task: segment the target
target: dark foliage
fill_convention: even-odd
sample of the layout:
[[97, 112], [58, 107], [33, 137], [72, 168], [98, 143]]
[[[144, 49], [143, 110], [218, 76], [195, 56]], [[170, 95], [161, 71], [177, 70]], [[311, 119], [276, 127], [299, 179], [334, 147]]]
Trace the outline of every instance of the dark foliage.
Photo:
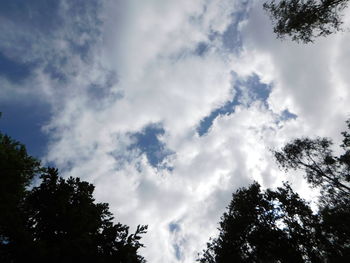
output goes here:
[[[27, 154], [24, 146], [5, 135], [0, 134], [0, 188], [0, 204], [1, 208], [0, 221], [0, 262], [106, 262], [137, 263], [146, 261], [137, 252], [139, 248], [143, 246], [140, 242], [141, 235], [146, 232], [147, 226], [138, 226], [135, 234], [129, 234], [129, 227], [118, 223], [114, 225], [112, 215], [109, 211], [108, 204], [102, 203], [95, 203], [93, 196], [94, 186], [77, 178], [64, 179], [59, 177], [56, 168], [42, 168], [39, 162]], [[35, 176], [41, 178], [41, 184], [28, 190], [28, 187]]]
[[[342, 133], [344, 137], [342, 147], [344, 151], [340, 156], [334, 156], [331, 148], [333, 143], [330, 139], [324, 138], [309, 139], [309, 138], [296, 139], [285, 145], [281, 151], [275, 151], [274, 154], [277, 162], [281, 167], [287, 171], [290, 169], [301, 169], [305, 171], [305, 176], [308, 182], [314, 187], [320, 187], [323, 194], [333, 200], [326, 200], [337, 202], [350, 194], [350, 176], [349, 172], [350, 158], [350, 145], [349, 140], [350, 136], [347, 131]], [[350, 122], [347, 122], [349, 130], [350, 130]]]
[[27, 194], [27, 188], [35, 175], [41, 170], [39, 161], [27, 155], [26, 149], [23, 145], [7, 136], [0, 133], [0, 214], [0, 244], [1, 248], [0, 261], [5, 262], [2, 258], [5, 252], [4, 248], [15, 240], [24, 240], [26, 236], [25, 224], [27, 219], [24, 213], [24, 200]]
[[275, 156], [278, 164], [287, 171], [290, 169], [304, 170], [307, 181], [314, 187], [318, 187], [321, 191], [320, 206], [321, 225], [323, 233], [328, 243], [325, 253], [331, 258], [330, 262], [345, 262], [350, 261], [350, 166], [350, 120], [347, 121], [347, 131], [342, 132], [343, 140], [341, 147], [343, 151], [339, 156], [335, 156], [331, 148], [332, 144], [332, 140], [325, 138], [321, 138], [311, 139], [307, 138], [297, 139], [284, 146], [281, 151], [275, 151]]
[[341, 11], [347, 7], [348, 0], [285, 0], [277, 1], [274, 0], [264, 3], [264, 9], [268, 11], [273, 22], [274, 26], [274, 31], [280, 39], [286, 36], [290, 36], [294, 41], [307, 43], [309, 42], [313, 42], [314, 38], [320, 36], [326, 36], [340, 30], [342, 22]]
[[310, 185], [321, 190], [318, 212], [314, 214], [308, 204], [296, 194], [292, 190], [288, 184], [274, 191], [270, 190], [261, 191], [259, 184], [255, 183], [248, 188], [243, 188], [234, 193], [227, 212], [222, 216], [219, 229], [219, 236], [208, 243], [207, 248], [203, 253], [198, 261], [202, 263], [219, 263], [242, 262], [264, 263], [277, 262], [319, 262], [330, 263], [350, 262], [350, 182], [349, 178], [350, 152], [350, 119], [347, 123], [348, 131], [343, 132], [342, 154], [335, 157], [331, 148], [332, 140], [325, 138], [311, 139], [307, 138], [297, 139], [288, 144], [280, 151], [274, 151], [278, 164], [287, 171], [290, 169], [303, 170]]
[[264, 192], [260, 190], [260, 184], [254, 183], [248, 188], [243, 188], [234, 193], [232, 200], [226, 212], [221, 219], [219, 231], [220, 231], [219, 237], [208, 242], [208, 248], [204, 252], [199, 262], [204, 263], [257, 262], [322, 262], [322, 254], [316, 249], [321, 241], [317, 236], [317, 227], [318, 217], [314, 215], [306, 202], [293, 192], [289, 185], [285, 184], [283, 188], [278, 188], [277, 191], [268, 190]]

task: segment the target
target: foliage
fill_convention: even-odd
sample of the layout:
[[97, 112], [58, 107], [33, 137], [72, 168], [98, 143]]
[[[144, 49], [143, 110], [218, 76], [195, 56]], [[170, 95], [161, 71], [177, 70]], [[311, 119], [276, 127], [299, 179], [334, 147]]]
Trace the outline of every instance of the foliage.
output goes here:
[[322, 255], [315, 248], [319, 246], [320, 241], [317, 237], [317, 227], [318, 217], [312, 214], [312, 211], [306, 202], [293, 192], [288, 183], [274, 191], [271, 190], [261, 191], [259, 183], [255, 183], [247, 188], [241, 188], [234, 194], [231, 202], [221, 219], [219, 237], [208, 242], [208, 248], [204, 252], [199, 262], [203, 263], [250, 262], [321, 262]]
[[25, 225], [26, 219], [24, 213], [22, 213], [24, 205], [24, 199], [27, 193], [26, 187], [28, 186], [35, 175], [41, 171], [40, 162], [28, 155], [24, 146], [18, 142], [12, 139], [8, 136], [0, 133], [0, 176], [1, 180], [0, 187], [0, 246], [5, 242], [10, 242], [9, 238], [18, 239], [22, 239], [25, 234], [24, 223]]
[[317, 213], [313, 213], [309, 205], [294, 192], [287, 183], [275, 191], [271, 190], [261, 191], [259, 184], [255, 183], [247, 188], [241, 188], [235, 193], [229, 206], [221, 219], [218, 237], [211, 240], [198, 261], [202, 263], [257, 262], [322, 262], [329, 263], [350, 261], [350, 190], [349, 186], [350, 146], [350, 119], [347, 123], [348, 130], [343, 132], [342, 153], [338, 156], [334, 155], [332, 149], [332, 140], [325, 138], [318, 138], [314, 139], [306, 138], [297, 139], [287, 144], [279, 151], [274, 152], [278, 165], [287, 171], [291, 169], [304, 171], [306, 178], [310, 185], [321, 190], [321, 196]]
[[307, 43], [309, 42], [313, 42], [314, 38], [320, 36], [326, 36], [340, 30], [342, 22], [341, 11], [347, 8], [348, 0], [283, 0], [277, 2], [274, 0], [264, 3], [264, 9], [269, 12], [274, 25], [274, 31], [280, 39], [286, 36], [290, 36], [294, 41]]
[[[346, 131], [342, 133], [344, 138], [341, 146], [345, 152], [339, 156], [334, 156], [332, 149], [332, 140], [325, 138], [320, 138], [312, 139], [306, 138], [296, 139], [284, 146], [281, 151], [275, 151], [274, 154], [277, 162], [281, 167], [287, 171], [290, 169], [301, 169], [305, 171], [305, 176], [310, 185], [316, 187], [321, 187], [322, 192], [336, 202], [344, 196], [350, 195], [350, 176], [349, 172], [350, 158], [350, 152], [349, 133]], [[350, 130], [350, 122], [348, 122], [348, 127]]]
[[321, 138], [311, 139], [307, 138], [297, 139], [287, 144], [279, 151], [274, 152], [278, 164], [287, 171], [290, 169], [304, 170], [307, 181], [314, 187], [318, 187], [321, 191], [320, 208], [320, 215], [322, 219], [322, 230], [324, 235], [329, 242], [326, 252], [333, 261], [330, 262], [344, 262], [344, 258], [350, 259], [350, 161], [350, 119], [347, 122], [347, 131], [342, 132], [343, 140], [341, 147], [343, 151], [338, 157], [334, 155], [332, 149], [332, 140], [325, 138]]
[[[137, 252], [139, 248], [143, 246], [140, 242], [141, 235], [146, 232], [148, 226], [138, 226], [135, 233], [129, 234], [129, 227], [120, 223], [114, 224], [112, 215], [109, 211], [107, 203], [95, 203], [93, 196], [94, 186], [77, 178], [70, 178], [66, 180], [58, 176], [58, 171], [53, 168], [41, 168], [40, 162], [29, 156], [26, 151], [24, 146], [5, 135], [0, 134], [0, 162], [1, 180], [0, 203], [2, 212], [0, 218], [0, 262], [107, 262], [137, 263], [146, 261]], [[40, 177], [41, 181], [40, 185], [27, 189], [34, 177]]]

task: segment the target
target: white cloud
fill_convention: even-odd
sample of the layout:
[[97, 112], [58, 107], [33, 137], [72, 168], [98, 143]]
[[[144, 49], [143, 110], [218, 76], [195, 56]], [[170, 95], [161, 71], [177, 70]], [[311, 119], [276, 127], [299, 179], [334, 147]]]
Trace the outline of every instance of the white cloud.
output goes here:
[[[217, 224], [235, 189], [257, 180], [265, 187], [276, 186], [283, 180], [291, 180], [300, 190], [306, 187], [302, 181], [279, 172], [269, 151], [269, 147], [277, 147], [294, 137], [306, 135], [337, 136], [349, 110], [348, 73], [349, 59], [348, 36], [344, 34], [318, 40], [315, 45], [305, 46], [276, 40], [267, 16], [262, 10], [260, 1], [249, 2], [250, 12], [246, 19], [238, 24], [242, 39], [241, 53], [228, 54], [221, 37], [242, 11], [242, 1], [227, 0], [163, 1], [150, 0], [146, 1], [104, 1], [102, 12], [97, 14], [89, 7], [85, 26], [99, 33], [77, 35], [73, 28], [80, 19], [67, 17], [66, 26], [58, 29], [52, 38], [40, 36], [37, 40], [30, 38], [43, 64], [59, 64], [61, 57], [67, 59], [60, 69], [66, 77], [63, 83], [44, 70], [44, 66], [38, 67], [30, 82], [37, 85], [36, 90], [26, 89], [41, 96], [52, 104], [53, 118], [45, 128], [51, 139], [46, 160], [55, 162], [65, 175], [77, 176], [96, 184], [96, 197], [99, 201], [108, 202], [118, 221], [134, 227], [138, 224], [149, 224], [149, 231], [144, 238], [146, 248], [141, 251], [149, 262], [177, 262], [175, 244], [180, 254], [180, 262], [193, 262], [198, 252], [204, 249], [209, 237], [216, 233]], [[236, 92], [233, 88], [236, 78], [244, 79], [256, 73], [262, 83], [272, 84], [272, 91], [266, 103], [256, 101], [249, 105], [239, 105], [231, 115], [218, 115], [206, 136], [199, 137], [196, 130], [201, 120], [229, 100]], [[160, 123], [166, 132], [161, 139], [175, 154], [168, 157], [174, 170], [156, 169], [149, 164], [145, 155], [128, 148], [132, 141], [130, 133], [139, 132], [150, 123]], [[85, 58], [68, 48], [70, 41], [78, 44], [91, 43]], [[285, 109], [298, 115], [298, 119], [282, 121], [279, 115]], [[208, 47], [201, 57], [195, 52], [198, 44], [205, 42]], [[62, 5], [60, 13], [65, 18], [70, 6]], [[175, 223], [180, 227], [172, 232], [168, 226]], [[100, 25], [94, 23], [96, 16], [104, 22]]]
[[[255, 1], [250, 12], [250, 19], [242, 25], [242, 30], [245, 46], [245, 53], [240, 59], [245, 62], [243, 71], [249, 72], [249, 60], [253, 66], [253, 72], [257, 69], [261, 76], [268, 81], [273, 82], [274, 86], [272, 93], [269, 99], [269, 105], [275, 112], [279, 112], [287, 108], [296, 114], [306, 122], [302, 125], [310, 126], [310, 131], [326, 128], [329, 132], [329, 122], [334, 123], [335, 128], [331, 134], [338, 132], [340, 127], [349, 110], [349, 106], [344, 103], [348, 88], [341, 80], [347, 74], [338, 74], [345, 69], [341, 63], [337, 54], [347, 52], [348, 48], [340, 44], [347, 39], [346, 34], [336, 34], [326, 38], [318, 38], [314, 44], [305, 45], [299, 44], [289, 41], [282, 41], [276, 40], [271, 28], [270, 22], [259, 1]], [[262, 61], [266, 61], [267, 66], [262, 68]], [[322, 135], [328, 131], [320, 131]], [[345, 23], [345, 28], [349, 25]]]

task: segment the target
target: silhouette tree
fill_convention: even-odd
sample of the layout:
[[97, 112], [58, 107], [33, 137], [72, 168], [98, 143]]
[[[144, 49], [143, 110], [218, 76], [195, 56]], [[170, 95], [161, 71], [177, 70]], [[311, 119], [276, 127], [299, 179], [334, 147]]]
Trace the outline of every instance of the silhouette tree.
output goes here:
[[41, 171], [39, 160], [38, 161], [27, 154], [25, 147], [17, 141], [13, 140], [8, 136], [0, 133], [0, 250], [0, 261], [5, 262], [11, 262], [3, 259], [8, 258], [8, 249], [15, 241], [17, 245], [27, 238], [27, 234], [25, 229], [26, 217], [24, 213], [24, 201], [27, 194], [27, 188], [35, 175]]
[[304, 170], [306, 179], [312, 187], [320, 188], [321, 196], [317, 213], [313, 213], [309, 205], [294, 192], [287, 183], [275, 191], [269, 190], [261, 191], [259, 184], [255, 183], [247, 188], [241, 188], [235, 193], [229, 206], [221, 219], [218, 238], [211, 239], [198, 261], [204, 263], [253, 262], [320, 262], [331, 263], [350, 262], [350, 124], [350, 119], [347, 123], [347, 131], [342, 132], [343, 140], [341, 147], [344, 151], [338, 156], [334, 155], [332, 149], [332, 140], [325, 138], [318, 138], [314, 139], [306, 138], [296, 139], [286, 145], [279, 151], [274, 151], [277, 163], [287, 171], [291, 169]]
[[[132, 263], [145, 262], [144, 258], [137, 253], [139, 248], [143, 246], [140, 242], [141, 236], [147, 231], [147, 226], [138, 226], [134, 234], [130, 234], [128, 226], [119, 223], [113, 224], [113, 215], [109, 212], [108, 203], [95, 203], [93, 196], [94, 186], [77, 178], [64, 179], [59, 177], [57, 169], [40, 167], [40, 162], [29, 156], [23, 145], [13, 140], [8, 136], [0, 134], [0, 178], [1, 182], [0, 201], [1, 212], [0, 217], [0, 262], [109, 262]], [[35, 176], [42, 181], [38, 186], [29, 189], [28, 187]]]
[[321, 192], [320, 207], [320, 215], [322, 219], [322, 231], [327, 240], [327, 247], [326, 252], [329, 258], [333, 259], [329, 262], [346, 262], [346, 259], [350, 260], [350, 132], [350, 119], [347, 122], [347, 131], [342, 132], [343, 137], [343, 141], [340, 146], [343, 151], [338, 157], [334, 155], [332, 149], [332, 140], [325, 138], [320, 138], [312, 139], [306, 138], [296, 139], [286, 145], [279, 151], [274, 152], [278, 164], [287, 171], [291, 169], [305, 171], [305, 177], [311, 186], [319, 188]]
[[[349, 179], [349, 149], [339, 157], [334, 156], [331, 148], [332, 144], [332, 140], [325, 138], [318, 138], [314, 139], [304, 138], [296, 139], [285, 145], [281, 151], [275, 151], [274, 153], [278, 164], [286, 171], [290, 169], [301, 169], [305, 171], [305, 176], [308, 182], [314, 187], [321, 187], [324, 194], [328, 194], [331, 197], [338, 197], [350, 193]], [[344, 146], [345, 148], [349, 148], [349, 146]]]
[[255, 183], [247, 188], [241, 188], [234, 194], [231, 202], [221, 219], [218, 238], [213, 239], [207, 244], [207, 248], [198, 261], [202, 263], [256, 262], [322, 262], [322, 254], [318, 249], [322, 240], [318, 237], [318, 216], [313, 214], [307, 203], [292, 191], [291, 187], [287, 184], [275, 191], [269, 190], [261, 191], [259, 183]]
[[278, 1], [273, 0], [263, 4], [264, 9], [268, 11], [272, 20], [274, 27], [274, 31], [277, 35], [278, 38], [283, 38], [286, 36], [290, 36], [294, 41], [307, 43], [309, 42], [313, 42], [314, 38], [320, 36], [326, 36], [340, 30], [342, 22], [341, 11], [347, 8], [348, 0], [284, 0]]

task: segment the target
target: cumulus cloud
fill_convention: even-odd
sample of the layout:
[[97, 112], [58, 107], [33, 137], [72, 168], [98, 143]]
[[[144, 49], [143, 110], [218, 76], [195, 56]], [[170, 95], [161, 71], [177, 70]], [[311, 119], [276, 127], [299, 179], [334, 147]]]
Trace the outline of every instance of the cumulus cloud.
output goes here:
[[[295, 136], [316, 135], [337, 137], [349, 110], [348, 76], [346, 69], [349, 63], [348, 35], [342, 34], [319, 40], [313, 45], [305, 46], [275, 39], [267, 16], [262, 9], [260, 1], [217, 0], [172, 1], [168, 0], [130, 1], [105, 1], [58, 2], [49, 9], [52, 20], [46, 24], [47, 16], [37, 16], [41, 9], [24, 5], [22, 12], [27, 16], [28, 24], [1, 13], [2, 31], [0, 49], [12, 63], [34, 63], [24, 85], [12, 82], [10, 78], [1, 76], [3, 100], [10, 101], [21, 92], [30, 95], [33, 101], [44, 101], [50, 105], [51, 118], [43, 128], [50, 140], [45, 161], [54, 163], [65, 176], [78, 176], [95, 184], [97, 201], [109, 202], [116, 219], [133, 227], [139, 224], [149, 224], [149, 231], [143, 239], [146, 246], [141, 252], [149, 262], [193, 262], [210, 237], [216, 234], [217, 223], [235, 189], [257, 180], [265, 187], [272, 187], [280, 184], [282, 180], [291, 180], [297, 188], [303, 190], [307, 186], [297, 177], [285, 175], [276, 168], [269, 149], [280, 146]], [[198, 127], [209, 118], [205, 132], [199, 134]], [[9, 42], [17, 44], [10, 47]]]
[[[242, 70], [249, 72], [249, 67], [247, 60], [252, 61], [253, 71], [258, 71], [263, 79], [265, 75], [266, 81], [273, 83], [274, 87], [269, 98], [269, 104], [272, 110], [279, 112], [287, 108], [298, 115], [307, 125], [311, 126], [310, 130], [315, 129], [320, 130], [321, 133], [327, 133], [327, 131], [321, 131], [325, 127], [330, 133], [327, 123], [332, 122], [334, 123], [332, 134], [341, 127], [345, 116], [348, 114], [349, 108], [343, 101], [347, 95], [348, 87], [341, 80], [347, 75], [341, 73], [344, 68], [337, 54], [347, 52], [345, 47], [340, 44], [348, 38], [347, 33], [342, 33], [336, 34], [326, 38], [319, 38], [314, 44], [304, 45], [300, 45], [290, 41], [280, 41], [275, 39], [268, 18], [261, 7], [261, 3], [255, 1], [252, 5], [250, 12], [250, 18], [242, 23], [242, 32], [246, 49], [240, 59], [244, 62], [246, 68]], [[345, 28], [348, 28], [348, 21], [345, 20]], [[264, 61], [266, 66], [260, 64]]]

